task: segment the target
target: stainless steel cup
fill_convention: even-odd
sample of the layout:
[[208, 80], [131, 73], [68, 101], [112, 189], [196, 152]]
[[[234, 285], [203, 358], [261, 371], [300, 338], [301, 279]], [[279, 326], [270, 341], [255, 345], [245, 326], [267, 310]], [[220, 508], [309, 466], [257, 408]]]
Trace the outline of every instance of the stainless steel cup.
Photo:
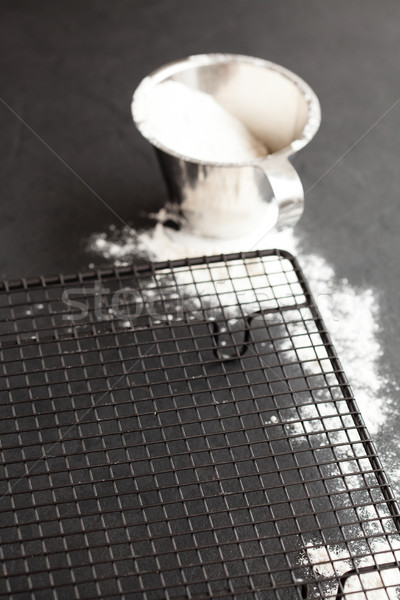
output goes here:
[[[233, 54], [206, 54], [193, 56], [163, 66], [146, 77], [135, 91], [132, 104], [132, 115], [138, 129], [155, 148], [171, 199], [177, 203], [186, 228], [197, 235], [218, 238], [231, 238], [246, 234], [265, 221], [265, 231], [295, 225], [303, 212], [304, 194], [300, 178], [288, 159], [308, 143], [318, 130], [320, 123], [320, 106], [316, 94], [300, 77], [281, 66], [262, 59]], [[155, 139], [143, 123], [143, 114], [156, 87], [167, 80], [178, 81], [195, 90], [199, 90], [212, 96], [220, 105], [243, 123], [253, 135], [263, 142], [270, 152], [265, 156], [241, 162], [216, 162], [200, 160], [180, 153], [171, 138], [171, 147]]]

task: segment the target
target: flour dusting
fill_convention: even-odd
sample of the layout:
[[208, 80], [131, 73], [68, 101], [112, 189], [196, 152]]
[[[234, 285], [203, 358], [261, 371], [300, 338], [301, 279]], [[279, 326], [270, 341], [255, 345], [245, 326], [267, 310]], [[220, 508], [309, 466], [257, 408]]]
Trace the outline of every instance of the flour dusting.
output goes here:
[[157, 222], [154, 228], [140, 232], [126, 227], [106, 233], [93, 234], [88, 245], [90, 252], [119, 266], [126, 265], [139, 257], [155, 260], [170, 260], [193, 256], [207, 255], [276, 247], [287, 250], [297, 256], [305, 273], [349, 379], [362, 414], [371, 434], [376, 434], [390, 412], [390, 399], [384, 394], [389, 383], [386, 377], [380, 373], [379, 362], [382, 356], [382, 349], [378, 339], [379, 301], [375, 289], [352, 286], [347, 279], [337, 279], [331, 265], [322, 257], [312, 253], [304, 252], [293, 230], [289, 229], [279, 233], [272, 233], [265, 237], [262, 222], [259, 229], [239, 239], [227, 240], [210, 240], [192, 235], [184, 230], [178, 231], [165, 227], [163, 223], [171, 216], [175, 219], [174, 213], [163, 210], [157, 215]]
[[[173, 210], [164, 209], [157, 215], [155, 227], [144, 231], [136, 231], [127, 227], [93, 235], [87, 244], [91, 254], [116, 265], [125, 265], [140, 257], [147, 260], [164, 260], [277, 247], [288, 251], [297, 256], [304, 271], [348, 377], [367, 427], [372, 434], [377, 435], [391, 413], [392, 402], [384, 393], [390, 383], [380, 370], [382, 351], [378, 336], [379, 310], [379, 298], [374, 288], [353, 286], [347, 279], [337, 277], [332, 266], [321, 256], [305, 251], [294, 231], [289, 230], [264, 236], [262, 227], [239, 239], [229, 240], [209, 240], [192, 235], [183, 228], [177, 232], [163, 224], [169, 220], [178, 220]], [[372, 504], [358, 507], [357, 511], [366, 536], [372, 536], [370, 546], [354, 532], [355, 541], [341, 547], [325, 545], [319, 540], [310, 540], [300, 561], [303, 568], [310, 568], [315, 579], [315, 597], [335, 600], [338, 589], [338, 579], [356, 566], [361, 568], [400, 560], [400, 541], [386, 541], [380, 509]], [[246, 293], [245, 302], [252, 302], [247, 292], [249, 277], [254, 284], [261, 276], [259, 263], [252, 267], [250, 263], [241, 267], [237, 286], [228, 293], [224, 286], [227, 278], [226, 267], [192, 270], [191, 281], [182, 280], [182, 284], [193, 296], [193, 309], [196, 310], [196, 289], [209, 296], [209, 306], [213, 306], [213, 294], [218, 305], [221, 293], [228, 305], [241, 303], [241, 293]], [[346, 598], [353, 600], [396, 600], [400, 593], [400, 577], [398, 568], [350, 576], [346, 582]], [[305, 440], [304, 435], [312, 435], [321, 448], [328, 443], [322, 431], [322, 417], [332, 415], [332, 399], [327, 397], [318, 402], [318, 409], [312, 405], [298, 406], [293, 423], [287, 417], [284, 427], [291, 437], [293, 448], [301, 447]], [[335, 445], [334, 455], [326, 463], [324, 472], [328, 479], [341, 477], [349, 490], [356, 490], [366, 484], [360, 479], [360, 466], [355, 459], [354, 448], [340, 428], [330, 434], [329, 443]], [[312, 370], [316, 355], [309, 339], [303, 339], [305, 331], [291, 338], [300, 359]], [[400, 482], [400, 473], [395, 456], [388, 456], [388, 470], [394, 483]], [[265, 428], [277, 426], [281, 420], [274, 414], [264, 421]], [[261, 278], [258, 283], [263, 286]]]
[[[362, 556], [362, 552], [359, 548], [360, 558], [352, 559], [348, 550], [333, 546], [319, 546], [309, 542], [306, 547], [301, 563], [306, 566], [311, 566], [316, 578], [328, 580], [320, 582], [318, 586], [322, 589], [324, 598], [335, 598], [338, 590], [338, 579], [356, 567], [361, 569], [398, 561], [400, 557], [400, 542], [393, 539], [389, 542], [378, 538], [371, 542], [373, 556]], [[353, 600], [397, 600], [400, 588], [400, 574], [398, 568], [370, 572], [348, 577], [345, 584], [346, 598]]]

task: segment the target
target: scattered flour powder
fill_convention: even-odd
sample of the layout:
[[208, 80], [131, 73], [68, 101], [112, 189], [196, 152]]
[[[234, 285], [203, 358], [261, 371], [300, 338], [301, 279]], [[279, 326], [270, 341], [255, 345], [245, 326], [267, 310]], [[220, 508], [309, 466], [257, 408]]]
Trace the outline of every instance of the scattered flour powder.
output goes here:
[[[334, 546], [318, 546], [309, 541], [302, 559], [302, 564], [311, 566], [317, 578], [331, 579], [332, 581], [323, 582], [319, 584], [323, 591], [324, 598], [335, 600], [338, 589], [337, 579], [356, 566], [360, 568], [398, 561], [400, 557], [400, 543], [393, 539], [390, 544], [378, 538], [371, 543], [374, 556], [366, 556], [357, 560], [353, 564], [347, 551]], [[400, 571], [396, 568], [349, 577], [345, 586], [346, 598], [353, 600], [397, 600], [400, 587]]]
[[382, 351], [378, 338], [379, 301], [376, 292], [370, 288], [356, 288], [345, 279], [337, 279], [333, 269], [324, 258], [315, 254], [305, 253], [292, 229], [265, 237], [262, 223], [259, 230], [239, 239], [229, 240], [208, 240], [199, 238], [183, 231], [176, 232], [163, 226], [162, 222], [169, 217], [164, 208], [158, 216], [158, 222], [154, 228], [143, 232], [138, 232], [127, 227], [107, 233], [94, 234], [89, 241], [88, 248], [91, 252], [111, 261], [116, 265], [123, 266], [139, 256], [154, 260], [178, 259], [183, 257], [235, 252], [240, 248], [244, 251], [259, 248], [276, 247], [288, 250], [298, 257], [308, 279], [317, 302], [331, 334], [339, 355], [354, 391], [361, 411], [371, 434], [376, 434], [384, 423], [391, 410], [391, 401], [385, 394], [390, 382], [380, 371], [379, 367]]
[[[123, 265], [138, 257], [162, 260], [223, 253], [276, 247], [288, 250], [299, 258], [354, 391], [358, 404], [371, 434], [377, 434], [393, 409], [392, 400], [384, 395], [389, 382], [380, 371], [381, 348], [378, 337], [379, 309], [379, 298], [372, 288], [353, 287], [347, 279], [337, 279], [333, 268], [322, 256], [304, 251], [298, 238], [293, 230], [272, 234], [265, 238], [262, 228], [238, 240], [207, 240], [196, 237], [182, 230], [177, 232], [163, 226], [163, 221], [174, 217], [173, 211], [164, 209], [156, 216], [157, 224], [151, 229], [140, 232], [125, 227], [120, 230], [113, 228], [110, 232], [93, 235], [89, 241], [88, 248], [92, 254], [111, 261], [116, 265]], [[323, 599], [335, 598], [337, 591], [337, 578], [352, 568], [348, 552], [335, 547], [321, 546], [319, 541], [311, 540], [302, 559], [302, 565], [311, 565], [317, 579], [322, 577], [329, 580], [319, 584]], [[350, 600], [396, 600], [400, 584], [398, 569], [382, 571], [382, 576], [376, 573], [350, 578], [345, 586]], [[346, 442], [342, 449], [336, 450], [341, 470], [349, 485], [358, 486], [357, 474], [351, 478], [354, 455], [350, 446]], [[306, 422], [287, 425], [295, 435], [313, 432], [313, 406], [304, 406], [301, 413]], [[387, 543], [377, 537], [373, 547], [377, 562], [393, 562], [393, 552]], [[375, 506], [365, 506], [359, 517], [367, 521], [366, 528], [380, 527]], [[391, 475], [394, 484], [400, 483], [400, 475], [396, 456], [382, 456], [384, 464]], [[359, 560], [357, 566], [371, 566], [371, 557]], [[274, 414], [264, 423], [267, 427], [279, 422]], [[199, 272], [197, 284], [201, 286], [207, 283]], [[382, 535], [382, 530], [368, 530], [371, 535]], [[385, 586], [389, 586], [389, 592], [382, 589], [382, 581]], [[320, 421], [319, 417], [314, 420], [317, 428]], [[394, 558], [400, 560], [400, 550]], [[363, 588], [373, 590], [364, 594]]]

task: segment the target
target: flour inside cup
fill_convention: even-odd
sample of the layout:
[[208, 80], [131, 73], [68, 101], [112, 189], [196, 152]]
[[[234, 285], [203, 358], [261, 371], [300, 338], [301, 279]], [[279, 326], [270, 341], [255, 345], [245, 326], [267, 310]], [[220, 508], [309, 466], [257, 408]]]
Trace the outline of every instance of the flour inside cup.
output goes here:
[[146, 137], [177, 153], [196, 160], [211, 162], [230, 162], [237, 163], [268, 155], [268, 148], [249, 131], [241, 121], [226, 110], [208, 94], [191, 88], [178, 81], [168, 80], [155, 86], [135, 109], [137, 121]]

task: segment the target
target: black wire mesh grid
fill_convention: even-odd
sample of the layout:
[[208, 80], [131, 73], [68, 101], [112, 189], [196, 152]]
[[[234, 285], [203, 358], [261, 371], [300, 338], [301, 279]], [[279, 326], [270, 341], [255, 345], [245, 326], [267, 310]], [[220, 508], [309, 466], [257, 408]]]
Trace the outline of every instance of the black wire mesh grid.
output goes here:
[[0, 495], [2, 577], [0, 581], [0, 597], [65, 599], [118, 598], [156, 600], [231, 598], [237, 600], [311, 598], [398, 598], [399, 512], [393, 496], [322, 321], [295, 258], [283, 251], [266, 251], [136, 266], [86, 274], [4, 282], [0, 291], [1, 391], [1, 482]]

